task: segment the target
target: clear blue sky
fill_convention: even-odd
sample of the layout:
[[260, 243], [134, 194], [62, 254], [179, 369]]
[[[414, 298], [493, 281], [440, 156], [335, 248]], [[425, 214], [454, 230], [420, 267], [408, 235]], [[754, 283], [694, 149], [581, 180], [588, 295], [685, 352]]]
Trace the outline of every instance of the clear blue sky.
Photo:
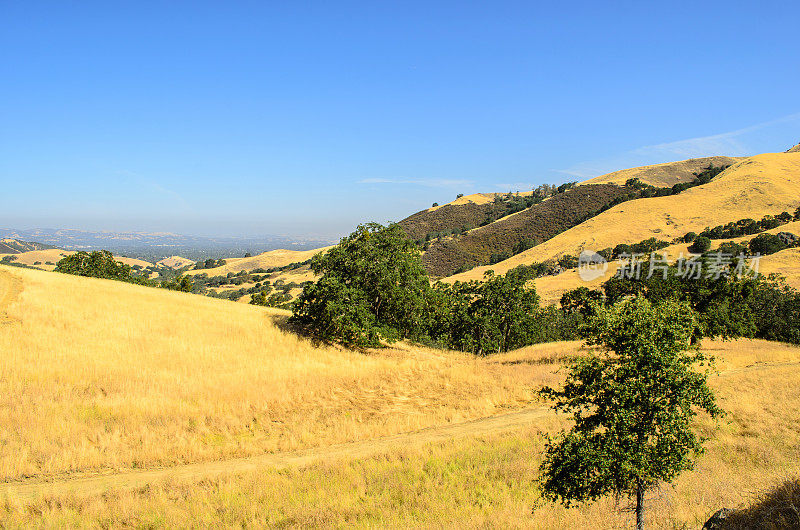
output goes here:
[[202, 235], [249, 235], [274, 234], [340, 236], [359, 222], [395, 220], [461, 193], [525, 189], [543, 182], [561, 182], [631, 166], [715, 154], [743, 155], [783, 150], [800, 141], [800, 4], [793, 2], [334, 2], [36, 2], [0, 1], [0, 226], [163, 231]]

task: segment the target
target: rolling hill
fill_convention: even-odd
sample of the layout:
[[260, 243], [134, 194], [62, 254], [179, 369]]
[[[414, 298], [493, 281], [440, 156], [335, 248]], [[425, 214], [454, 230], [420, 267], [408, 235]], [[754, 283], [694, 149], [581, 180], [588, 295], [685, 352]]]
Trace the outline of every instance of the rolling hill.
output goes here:
[[235, 273], [242, 271], [251, 271], [257, 269], [266, 269], [285, 266], [294, 263], [301, 263], [310, 259], [318, 253], [323, 252], [332, 247], [324, 247], [316, 249], [303, 251], [299, 251], [282, 249], [264, 252], [251, 257], [226, 259], [225, 265], [218, 267], [207, 269], [195, 269], [186, 272], [190, 275], [206, 273], [210, 276], [226, 275], [230, 272]]
[[[0, 266], [0, 344], [14, 344], [13, 355], [0, 355], [0, 395], [4, 396], [0, 426], [5, 434], [0, 469], [1, 527], [70, 527], [183, 526], [187, 520], [238, 526], [315, 526], [342, 519], [355, 526], [436, 527], [446, 521], [457, 527], [623, 527], [630, 517], [610, 499], [572, 509], [544, 501], [535, 482], [546, 436], [567, 426], [566, 420], [549, 412], [535, 390], [564, 380], [564, 360], [587, 353], [578, 342], [542, 344], [484, 358], [405, 344], [364, 353], [309, 342], [285, 330], [285, 312], [119, 282]], [[757, 340], [703, 341], [704, 350], [716, 357], [718, 372], [710, 381], [728, 415], [720, 424], [698, 416], [698, 429], [710, 439], [696, 469], [685, 473], [650, 502], [648, 516], [672, 527], [697, 527], [720, 507], [747, 502], [754, 488], [769, 487], [777, 476], [799, 472], [795, 450], [800, 442], [800, 348]], [[506, 421], [516, 414], [525, 421]]]
[[[33, 250], [11, 254], [14, 258], [14, 262], [48, 271], [53, 270], [60, 259], [76, 252], [57, 248], [48, 248], [43, 250]], [[131, 266], [137, 266], [145, 268], [153, 265], [146, 261], [134, 258], [119, 256], [115, 256], [116, 260]], [[0, 252], [0, 256], [5, 255]]]
[[55, 247], [40, 243], [23, 241], [18, 239], [8, 238], [0, 239], [0, 254], [17, 254], [25, 252], [40, 250], [51, 249]]
[[783, 211], [793, 212], [800, 204], [800, 152], [762, 154], [737, 162], [708, 183], [671, 196], [639, 199], [620, 204], [522, 253], [494, 265], [480, 267], [450, 277], [447, 281], [481, 279], [485, 270], [492, 269], [498, 273], [503, 273], [518, 265], [545, 261], [566, 254], [577, 254], [583, 249], [598, 250], [622, 243], [634, 243], [652, 237], [663, 240], [671, 240], [690, 231], [698, 232], [705, 228], [749, 217], [759, 219], [765, 215], [774, 215]]
[[710, 165], [717, 166], [728, 166], [744, 159], [744, 157], [714, 156], [638, 167], [616, 171], [587, 180], [582, 184], [598, 184], [607, 183], [623, 185], [628, 179], [637, 178], [642, 182], [657, 187], [670, 187], [678, 183], [690, 182], [694, 178], [694, 174], [701, 171]]
[[447, 276], [464, 266], [472, 266], [489, 261], [493, 254], [504, 253], [511, 254], [515, 246], [526, 240], [535, 241], [545, 241], [557, 234], [574, 226], [613, 200], [632, 191], [616, 184], [593, 184], [579, 186], [557, 194], [541, 202], [521, 211], [499, 219], [487, 225], [476, 228], [457, 238], [445, 238], [434, 241], [423, 255], [422, 260], [426, 269], [432, 276], [439, 277]]

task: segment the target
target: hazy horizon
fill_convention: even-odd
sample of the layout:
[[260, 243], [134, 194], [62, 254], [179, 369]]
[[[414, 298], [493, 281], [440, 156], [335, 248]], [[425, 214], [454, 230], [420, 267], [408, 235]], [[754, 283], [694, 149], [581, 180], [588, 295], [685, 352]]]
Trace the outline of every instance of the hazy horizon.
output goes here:
[[436, 202], [447, 203], [459, 193], [524, 190], [540, 184], [580, 180], [619, 169], [709, 155], [743, 156], [785, 150], [800, 141], [800, 107], [795, 102], [800, 73], [795, 25], [800, 5], [775, 4], [774, 9], [717, 3], [656, 5], [631, 3], [612, 7], [587, 3], [564, 7], [515, 2], [488, 5], [449, 3], [275, 5], [259, 3], [134, 4], [112, 5], [98, 2], [29, 4], [8, 2], [0, 6], [0, 62], [6, 75], [0, 90], [0, 180], [0, 227], [162, 232], [209, 237], [277, 236], [336, 239], [362, 222], [399, 220]]

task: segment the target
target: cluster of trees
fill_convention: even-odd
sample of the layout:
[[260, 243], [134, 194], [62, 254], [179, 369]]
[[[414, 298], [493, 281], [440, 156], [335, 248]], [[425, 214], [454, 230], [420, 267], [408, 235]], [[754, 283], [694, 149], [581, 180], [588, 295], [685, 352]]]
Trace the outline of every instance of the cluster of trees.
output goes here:
[[616, 276], [608, 280], [597, 291], [582, 287], [567, 293], [561, 299], [562, 310], [591, 316], [598, 304], [610, 306], [630, 297], [643, 297], [657, 304], [671, 299], [687, 303], [697, 315], [693, 338], [696, 343], [703, 337], [752, 337], [800, 344], [800, 293], [790, 288], [780, 277], [773, 275], [766, 277], [753, 274], [737, 260], [722, 260], [714, 253], [707, 253], [691, 261], [684, 259], [665, 267], [645, 260], [640, 263], [640, 274], [623, 277]]
[[201, 269], [209, 269], [223, 266], [227, 263], [225, 259], [217, 259], [209, 258], [203, 261], [199, 261], [194, 265], [194, 269], [198, 270]]
[[688, 242], [692, 241], [695, 237], [705, 237], [709, 239], [721, 239], [732, 238], [756, 234], [778, 227], [791, 221], [798, 218], [796, 211], [794, 216], [785, 211], [775, 216], [768, 215], [758, 221], [748, 218], [710, 228], [703, 229], [702, 233], [695, 235], [692, 231], [684, 236], [684, 241]]
[[399, 225], [393, 224], [387, 227], [372, 223], [360, 227], [337, 246], [312, 260], [311, 269], [321, 277], [316, 283], [306, 285], [294, 305], [292, 321], [320, 338], [359, 347], [376, 346], [401, 339], [409, 339], [483, 354], [506, 350], [535, 342], [563, 337], [560, 331], [570, 327], [559, 321], [563, 316], [560, 311], [540, 310], [535, 290], [526, 283], [533, 277], [528, 269], [518, 269], [503, 276], [487, 275], [486, 281], [431, 285], [420, 260], [418, 251]]
[[65, 257], [56, 263], [55, 272], [70, 274], [87, 277], [110, 279], [153, 287], [157, 287], [188, 292], [193, 292], [193, 283], [191, 279], [185, 276], [175, 275], [163, 281], [149, 280], [144, 273], [134, 269], [130, 266], [116, 260], [111, 252], [107, 250], [99, 250], [90, 252], [80, 251]]

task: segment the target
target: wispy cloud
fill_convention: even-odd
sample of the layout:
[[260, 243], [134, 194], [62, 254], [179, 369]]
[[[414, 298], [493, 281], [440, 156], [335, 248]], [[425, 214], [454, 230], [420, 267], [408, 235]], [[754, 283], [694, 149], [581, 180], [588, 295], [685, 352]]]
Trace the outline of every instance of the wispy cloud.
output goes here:
[[366, 178], [356, 181], [360, 184], [394, 184], [415, 185], [428, 187], [449, 188], [457, 188], [472, 187], [475, 182], [463, 179], [417, 179], [395, 178]]
[[172, 199], [175, 203], [177, 205], [185, 209], [189, 209], [189, 205], [185, 198], [180, 194], [172, 190], [165, 187], [153, 179], [149, 178], [127, 170], [118, 170], [116, 174], [134, 181], [140, 186], [165, 197]]
[[746, 139], [749, 134], [779, 125], [800, 121], [800, 113], [794, 113], [776, 119], [713, 135], [685, 139], [658, 144], [644, 146], [611, 157], [578, 163], [568, 168], [554, 170], [555, 172], [581, 178], [589, 178], [612, 171], [632, 167], [680, 159], [720, 155], [735, 156], [746, 156], [754, 154]]
[[492, 186], [499, 190], [516, 191], [530, 190], [540, 185], [532, 182], [514, 182], [512, 183], [496, 183]]

